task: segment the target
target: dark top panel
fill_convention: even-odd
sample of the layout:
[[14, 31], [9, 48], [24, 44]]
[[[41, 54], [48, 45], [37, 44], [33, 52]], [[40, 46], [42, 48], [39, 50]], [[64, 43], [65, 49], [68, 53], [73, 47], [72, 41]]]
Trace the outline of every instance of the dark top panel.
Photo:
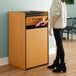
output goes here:
[[42, 11], [29, 11], [25, 12], [26, 14], [26, 16], [29, 16], [32, 15], [30, 16], [35, 15], [33, 16], [38, 15], [48, 15], [48, 12]]

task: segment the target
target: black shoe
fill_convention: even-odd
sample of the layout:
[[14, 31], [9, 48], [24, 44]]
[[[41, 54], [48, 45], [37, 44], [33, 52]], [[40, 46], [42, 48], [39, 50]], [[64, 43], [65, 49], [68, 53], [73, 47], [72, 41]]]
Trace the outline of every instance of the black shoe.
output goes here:
[[58, 73], [62, 72], [65, 73], [66, 72], [66, 68], [65, 63], [63, 63], [59, 64], [59, 68], [58, 66], [57, 68], [53, 70], [53, 72]]
[[54, 68], [59, 66], [59, 62], [55, 60], [54, 59], [54, 63], [51, 65], [47, 67], [50, 69], [54, 69]]

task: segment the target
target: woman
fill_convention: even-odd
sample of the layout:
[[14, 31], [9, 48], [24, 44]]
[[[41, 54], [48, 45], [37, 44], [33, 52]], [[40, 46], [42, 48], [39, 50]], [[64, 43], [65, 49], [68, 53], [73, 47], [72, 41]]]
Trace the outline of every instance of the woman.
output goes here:
[[51, 21], [49, 33], [52, 37], [52, 33], [51, 32], [53, 27], [53, 29], [56, 42], [57, 50], [56, 59], [54, 61], [52, 65], [48, 66], [48, 68], [53, 69], [53, 72], [58, 72], [56, 73], [62, 72], [66, 72], [65, 58], [65, 55], [62, 41], [63, 37], [63, 31], [66, 26], [67, 18], [66, 7], [65, 0], [53, 0], [53, 2], [50, 10], [51, 20]]

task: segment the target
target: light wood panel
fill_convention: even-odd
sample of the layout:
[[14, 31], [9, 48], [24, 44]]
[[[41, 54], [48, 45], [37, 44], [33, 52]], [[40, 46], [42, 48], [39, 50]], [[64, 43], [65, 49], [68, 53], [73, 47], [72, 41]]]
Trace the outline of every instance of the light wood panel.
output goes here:
[[27, 49], [26, 54], [26, 68], [29, 68], [44, 64], [47, 64], [48, 62], [48, 40], [47, 42], [48, 38], [47, 31], [47, 27], [43, 28], [39, 28], [33, 29], [28, 30], [30, 29], [26, 30], [26, 42], [27, 46], [26, 44], [26, 51]]
[[24, 69], [25, 69], [25, 13], [21, 13], [11, 12], [9, 14], [9, 63], [16, 66], [17, 67]]

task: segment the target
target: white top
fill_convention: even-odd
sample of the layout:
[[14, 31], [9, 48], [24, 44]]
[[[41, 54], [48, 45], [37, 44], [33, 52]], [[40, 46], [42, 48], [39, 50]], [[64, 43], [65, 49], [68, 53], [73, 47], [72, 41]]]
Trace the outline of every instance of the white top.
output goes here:
[[58, 29], [65, 28], [67, 23], [67, 11], [65, 2], [63, 2], [60, 0], [53, 0], [53, 1], [50, 11], [50, 17], [52, 20], [52, 17], [57, 17], [55, 23], [54, 24], [54, 28]]

